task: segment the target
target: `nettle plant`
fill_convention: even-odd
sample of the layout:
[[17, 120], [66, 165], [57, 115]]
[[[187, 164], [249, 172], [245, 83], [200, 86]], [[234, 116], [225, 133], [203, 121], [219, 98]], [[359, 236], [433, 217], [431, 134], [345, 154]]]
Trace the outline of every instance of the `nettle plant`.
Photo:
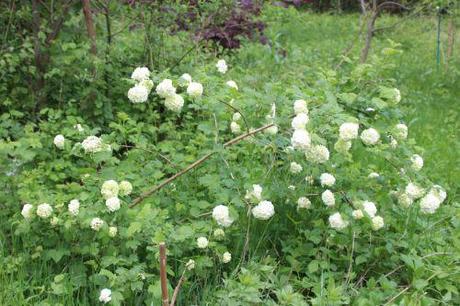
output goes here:
[[[399, 103], [404, 99], [390, 80], [367, 81], [375, 72], [370, 64], [358, 65], [349, 75], [339, 78], [334, 71], [318, 71], [315, 83], [297, 84], [287, 89], [278, 84], [267, 85], [264, 93], [258, 93], [247, 84], [239, 85], [228, 77], [230, 71], [224, 59], [213, 65], [205, 66], [193, 76], [185, 73], [178, 77], [165, 72], [155, 74], [145, 67], [136, 68], [132, 74], [127, 98], [132, 104], [132, 114], [119, 113], [106, 134], [83, 123], [81, 117], [67, 116], [62, 122], [63, 128], [43, 123], [38, 134], [29, 130], [28, 137], [37, 137], [35, 147], [48, 149], [49, 153], [35, 157], [35, 167], [18, 174], [18, 195], [24, 203], [16, 231], [30, 251], [30, 259], [43, 258], [58, 263], [66, 259], [66, 268], [57, 273], [51, 287], [53, 294], [69, 294], [85, 287], [97, 289], [99, 302], [119, 304], [124, 300], [139, 298], [152, 302], [159, 301], [158, 259], [157, 244], [167, 242], [171, 276], [178, 277], [183, 273], [197, 282], [224, 272], [238, 272], [247, 257], [279, 256], [278, 249], [287, 254], [309, 258], [308, 271], [314, 274], [319, 268], [318, 254], [325, 252], [319, 245], [325, 238], [330, 249], [336, 247], [338, 252], [361, 236], [364, 242], [372, 237], [378, 243], [385, 240], [385, 231], [402, 231], [409, 215], [432, 215], [446, 198], [446, 191], [423, 176], [423, 159], [401, 118]], [[235, 283], [228, 282], [214, 294], [219, 300], [257, 302], [271, 299], [269, 294], [261, 295], [264, 290], [277, 290], [263, 284], [253, 292], [238, 294]], [[285, 287], [280, 296], [294, 294], [291, 287]], [[251, 274], [244, 268], [241, 282]], [[295, 256], [287, 261], [296, 269]], [[235, 290], [232, 296], [224, 295], [225, 290]], [[302, 244], [310, 246], [299, 253]], [[343, 268], [337, 261], [334, 270]], [[48, 111], [59, 118], [64, 115]]]

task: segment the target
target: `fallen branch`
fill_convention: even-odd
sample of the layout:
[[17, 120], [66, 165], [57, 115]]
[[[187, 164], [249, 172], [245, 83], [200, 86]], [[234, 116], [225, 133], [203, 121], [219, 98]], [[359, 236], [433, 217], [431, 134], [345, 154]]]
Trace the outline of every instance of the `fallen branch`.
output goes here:
[[[140, 196], [133, 200], [129, 207], [132, 208], [141, 202], [146, 198], [159, 190], [170, 183], [174, 180], [195, 168], [211, 157], [217, 151], [212, 151], [194, 162], [182, 170], [150, 189], [141, 194]], [[223, 145], [224, 148], [231, 146], [238, 143], [246, 138], [263, 131], [275, 125], [275, 123], [272, 123], [261, 127], [250, 132], [248, 132], [230, 140]]]
[[178, 296], [180, 289], [180, 288], [182, 284], [185, 280], [185, 275], [186, 269], [185, 269], [182, 274], [177, 285], [174, 290], [170, 305], [170, 306], [174, 306]]

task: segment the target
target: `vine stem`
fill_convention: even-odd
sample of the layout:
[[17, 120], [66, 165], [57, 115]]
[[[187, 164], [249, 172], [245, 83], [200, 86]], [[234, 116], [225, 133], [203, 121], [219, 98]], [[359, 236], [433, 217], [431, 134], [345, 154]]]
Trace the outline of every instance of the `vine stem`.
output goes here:
[[[213, 151], [208, 153], [185, 168], [162, 182], [141, 194], [140, 196], [133, 200], [129, 207], [132, 208], [142, 202], [143, 200], [159, 190], [181, 176], [200, 165], [212, 156], [217, 151]], [[254, 130], [241, 135], [230, 140], [223, 144], [224, 148], [234, 145], [247, 138], [253, 135], [263, 131], [275, 125], [275, 123], [271, 123]]]

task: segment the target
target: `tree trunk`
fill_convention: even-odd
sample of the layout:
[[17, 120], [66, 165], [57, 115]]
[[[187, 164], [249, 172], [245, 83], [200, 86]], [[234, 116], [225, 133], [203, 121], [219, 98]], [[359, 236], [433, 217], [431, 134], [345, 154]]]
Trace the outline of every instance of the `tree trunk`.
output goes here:
[[86, 26], [88, 35], [90, 39], [91, 47], [90, 51], [92, 55], [96, 55], [97, 53], [96, 40], [96, 33], [93, 22], [90, 5], [90, 0], [82, 0], [83, 10], [85, 18]]

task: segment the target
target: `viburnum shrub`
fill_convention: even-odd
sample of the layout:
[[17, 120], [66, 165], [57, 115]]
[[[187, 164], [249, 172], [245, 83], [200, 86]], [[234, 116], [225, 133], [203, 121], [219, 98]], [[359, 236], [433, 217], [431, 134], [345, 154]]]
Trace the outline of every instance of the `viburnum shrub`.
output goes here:
[[[270, 84], [260, 93], [234, 77], [231, 70], [238, 64], [219, 59], [194, 71], [176, 75], [169, 72], [155, 72], [146, 67], [136, 67], [127, 83], [125, 101], [132, 104], [130, 112], [119, 112], [109, 127], [92, 127], [79, 116], [52, 109], [44, 109], [49, 121], [25, 126], [22, 137], [5, 144], [10, 153], [11, 165], [7, 179], [9, 186], [15, 186], [12, 198], [21, 203], [21, 209], [16, 209], [12, 218], [15, 232], [29, 252], [22, 260], [31, 263], [40, 258], [53, 263], [50, 268], [54, 276], [50, 289], [55, 295], [74, 294], [86, 289], [94, 298], [91, 303], [120, 303], [138, 299], [158, 305], [160, 299], [158, 273], [158, 244], [163, 241], [167, 243], [170, 280], [173, 284], [184, 272], [188, 279], [181, 290], [199, 290], [208, 277], [228, 279], [206, 297], [211, 304], [246, 305], [252, 303], [273, 303], [273, 295], [263, 293], [273, 291], [278, 301], [291, 300], [302, 306], [305, 302], [296, 289], [302, 286], [312, 288], [313, 295], [320, 296], [317, 284], [302, 283], [301, 276], [327, 269], [331, 275], [346, 275], [347, 282], [357, 274], [348, 267], [348, 257], [358, 256], [361, 264], [397, 252], [407, 252], [413, 246], [385, 243], [386, 232], [406, 233], [409, 221], [425, 224], [447, 198], [446, 191], [423, 175], [423, 152], [410, 137], [410, 132], [402, 120], [401, 105], [405, 97], [390, 80], [377, 77], [374, 65], [385, 65], [383, 60], [356, 66], [348, 75], [338, 76], [334, 71], [319, 71], [312, 77], [286, 88], [281, 84]], [[299, 277], [278, 285], [273, 280], [274, 258], [281, 260]], [[366, 250], [370, 242], [378, 247], [372, 251]], [[301, 270], [300, 260], [308, 266], [308, 271]]]

